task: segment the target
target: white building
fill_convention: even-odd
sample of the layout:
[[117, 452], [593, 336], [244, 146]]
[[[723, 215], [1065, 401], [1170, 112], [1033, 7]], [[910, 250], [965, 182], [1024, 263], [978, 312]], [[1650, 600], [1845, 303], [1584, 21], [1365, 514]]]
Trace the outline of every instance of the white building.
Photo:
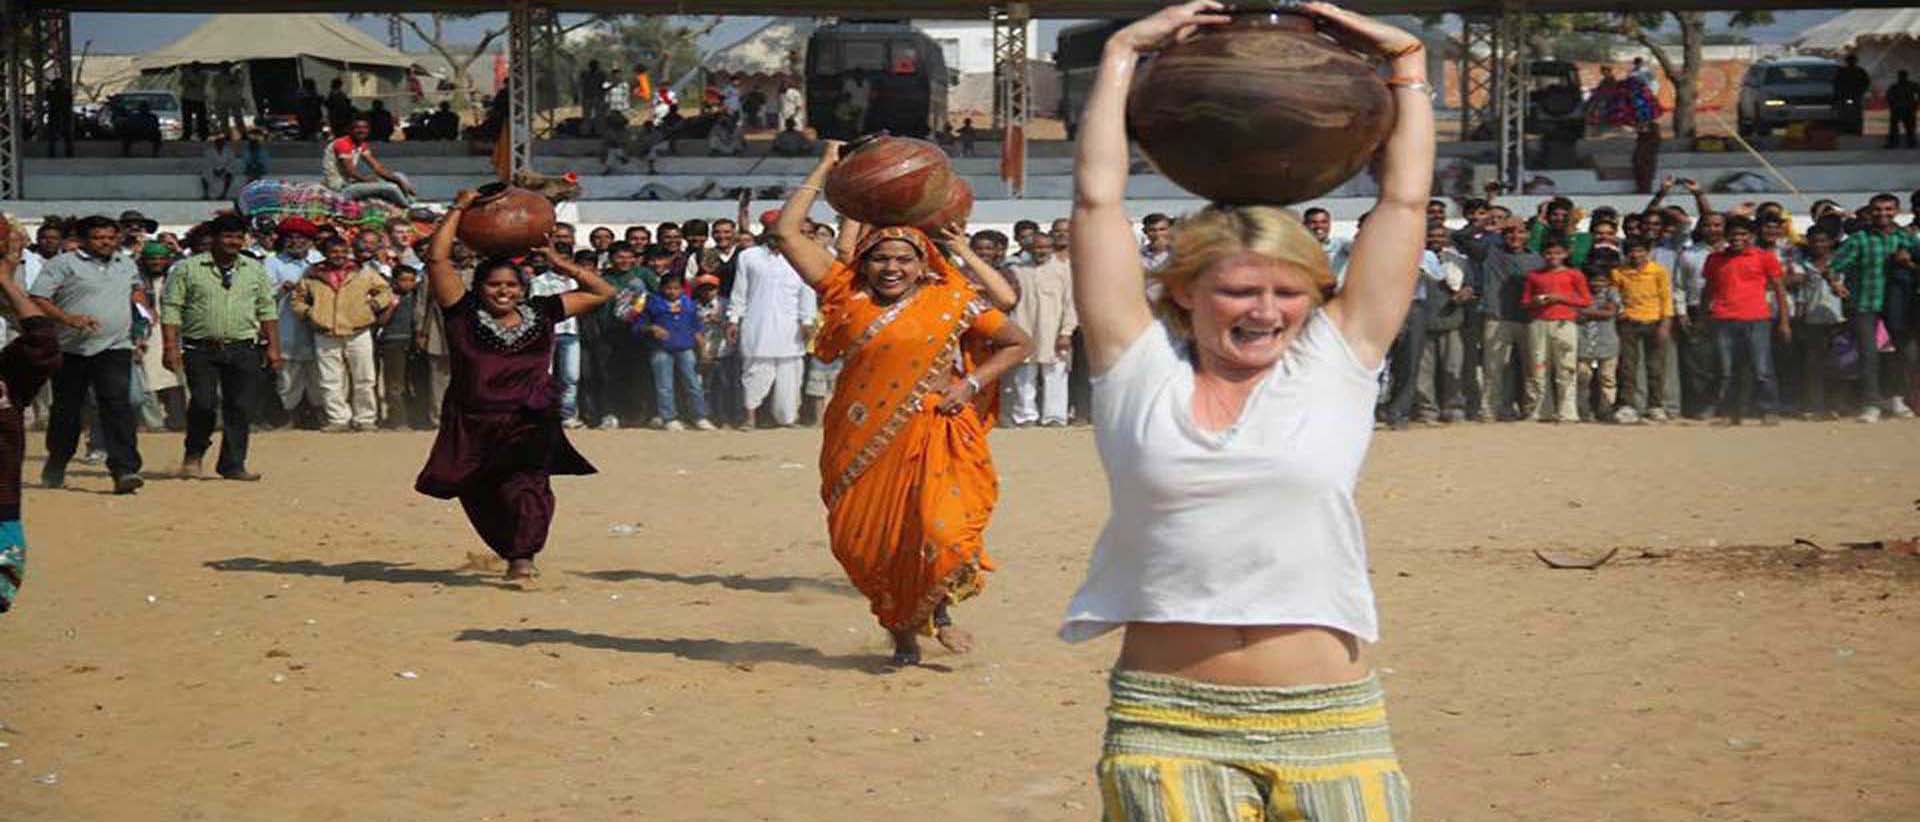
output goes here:
[[[940, 44], [947, 68], [963, 75], [971, 73], [991, 73], [993, 69], [993, 26], [985, 20], [933, 20], [915, 19], [912, 24]], [[1042, 58], [1036, 38], [1036, 24], [1029, 21], [1026, 32], [1029, 57], [1035, 59]]]

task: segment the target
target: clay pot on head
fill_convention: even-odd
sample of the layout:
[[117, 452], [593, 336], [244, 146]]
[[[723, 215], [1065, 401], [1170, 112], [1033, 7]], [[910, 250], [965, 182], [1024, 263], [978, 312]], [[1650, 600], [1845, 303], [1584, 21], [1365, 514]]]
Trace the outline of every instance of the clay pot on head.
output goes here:
[[883, 136], [850, 145], [826, 179], [824, 192], [829, 204], [838, 212], [868, 225], [921, 226], [950, 204], [950, 190], [957, 179], [947, 154], [932, 142], [910, 138]]
[[945, 204], [936, 212], [918, 227], [927, 232], [936, 234], [946, 226], [953, 223], [966, 224], [974, 204], [974, 197], [970, 186], [964, 178], [955, 176], [949, 188]]
[[478, 189], [479, 198], [462, 214], [456, 237], [478, 254], [487, 257], [505, 257], [518, 256], [545, 243], [556, 222], [555, 208], [547, 198], [527, 189], [496, 183]]
[[1236, 12], [1231, 23], [1200, 29], [1193, 37], [1159, 52], [1139, 71], [1127, 101], [1127, 130], [1153, 165], [1174, 184], [1217, 203], [1301, 203], [1327, 193], [1365, 167], [1388, 135], [1395, 118], [1393, 101], [1373, 61], [1318, 33], [1312, 18], [1293, 11]]

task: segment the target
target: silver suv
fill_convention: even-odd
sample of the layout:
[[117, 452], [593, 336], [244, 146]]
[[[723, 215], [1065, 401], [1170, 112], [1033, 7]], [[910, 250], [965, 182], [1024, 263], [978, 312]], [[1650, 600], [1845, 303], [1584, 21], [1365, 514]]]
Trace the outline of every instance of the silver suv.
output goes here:
[[1825, 123], [1837, 127], [1843, 127], [1841, 112], [1835, 98], [1834, 80], [1842, 64], [1829, 59], [1809, 57], [1787, 57], [1760, 61], [1751, 65], [1745, 74], [1738, 99], [1738, 130], [1743, 135], [1767, 135], [1775, 128], [1799, 122]]

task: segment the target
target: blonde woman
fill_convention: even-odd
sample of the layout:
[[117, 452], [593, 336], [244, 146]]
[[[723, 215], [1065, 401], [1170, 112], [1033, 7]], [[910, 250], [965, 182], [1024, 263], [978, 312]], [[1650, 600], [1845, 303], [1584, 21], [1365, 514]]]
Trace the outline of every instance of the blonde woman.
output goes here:
[[1344, 288], [1334, 297], [1334, 278], [1319, 242], [1292, 212], [1266, 206], [1210, 207], [1184, 218], [1174, 229], [1171, 257], [1156, 274], [1165, 292], [1150, 306], [1139, 286], [1143, 274], [1123, 198], [1128, 162], [1123, 106], [1138, 57], [1225, 18], [1218, 3], [1198, 0], [1139, 21], [1110, 38], [1087, 108], [1078, 151], [1071, 237], [1075, 297], [1093, 372], [1095, 438], [1109, 476], [1113, 511], [1061, 633], [1070, 642], [1124, 629], [1099, 773], [1108, 820], [1404, 820], [1410, 818], [1408, 787], [1392, 750], [1380, 687], [1363, 654], [1378, 632], [1354, 488], [1369, 445], [1379, 370], [1409, 308], [1422, 249], [1434, 152], [1433, 122], [1419, 41], [1399, 29], [1316, 2], [1298, 7], [1389, 59], [1398, 120], [1378, 160], [1383, 193], [1353, 245]]

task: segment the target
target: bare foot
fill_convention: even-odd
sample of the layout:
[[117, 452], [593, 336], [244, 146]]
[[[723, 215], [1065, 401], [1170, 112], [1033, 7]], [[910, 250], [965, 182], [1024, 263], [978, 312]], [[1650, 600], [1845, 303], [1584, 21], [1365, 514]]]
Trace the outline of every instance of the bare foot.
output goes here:
[[971, 652], [975, 646], [975, 640], [971, 633], [950, 625], [937, 628], [936, 638], [943, 647], [956, 654], [965, 654]]
[[509, 581], [529, 581], [536, 578], [539, 574], [531, 559], [516, 559], [509, 562], [504, 578]]

